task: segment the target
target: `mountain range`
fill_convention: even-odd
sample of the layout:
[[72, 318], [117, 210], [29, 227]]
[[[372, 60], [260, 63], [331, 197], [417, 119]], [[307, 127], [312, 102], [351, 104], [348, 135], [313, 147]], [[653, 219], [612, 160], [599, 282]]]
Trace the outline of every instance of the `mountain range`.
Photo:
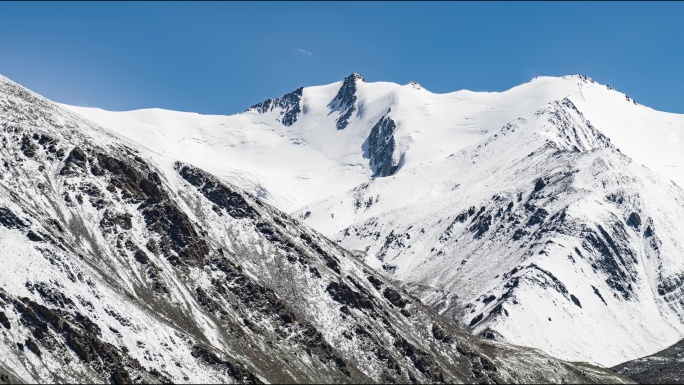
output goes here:
[[684, 277], [683, 246], [679, 239], [684, 227], [684, 116], [646, 108], [630, 97], [585, 76], [540, 77], [501, 93], [461, 91], [435, 95], [413, 81], [404, 86], [388, 82], [368, 82], [356, 72], [342, 81], [323, 86], [301, 88], [279, 98], [266, 100], [232, 116], [209, 116], [160, 110], [114, 112], [78, 107], [67, 107], [152, 150], [197, 165], [291, 214], [331, 239], [456, 323], [482, 337], [539, 348], [557, 357], [609, 366], [657, 352], [684, 337], [680, 283]]
[[212, 116], [156, 109], [118, 112], [56, 104], [5, 78], [0, 78], [0, 123], [2, 130], [0, 189], [0, 278], [1, 382], [36, 382], [629, 382], [634, 369], [602, 369], [658, 352], [679, 341], [684, 333], [681, 293], [684, 270], [680, 234], [684, 225], [684, 144], [684, 117], [645, 108], [629, 97], [584, 76], [537, 79], [502, 93], [455, 92], [435, 95], [418, 84], [370, 83], [356, 72], [341, 81], [323, 86], [302, 88], [230, 116]]

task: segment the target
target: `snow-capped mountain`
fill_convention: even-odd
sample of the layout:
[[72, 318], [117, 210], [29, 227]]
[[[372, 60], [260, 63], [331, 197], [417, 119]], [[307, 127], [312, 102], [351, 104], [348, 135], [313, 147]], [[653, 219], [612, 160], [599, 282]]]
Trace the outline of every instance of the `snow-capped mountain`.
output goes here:
[[4, 172], [0, 173], [0, 382], [165, 382], [475, 382], [620, 382], [628, 379], [595, 367], [559, 361], [537, 350], [476, 339], [355, 259], [351, 254], [289, 216], [195, 166], [149, 151], [5, 79], [0, 77], [0, 158]]
[[[651, 110], [621, 93], [583, 76], [541, 77], [501, 93], [455, 92], [435, 95], [414, 82], [404, 86], [386, 82], [368, 83], [356, 72], [340, 82], [324, 86], [301, 88], [278, 99], [269, 99], [233, 116], [209, 116], [160, 110], [112, 112], [89, 108], [67, 107], [151, 149], [200, 166], [287, 211], [359, 255], [370, 264], [437, 309], [484, 336], [545, 349], [561, 357], [610, 365], [658, 351], [682, 337], [684, 331], [677, 296], [680, 284], [682, 245], [676, 238], [683, 228], [680, 186], [684, 186], [684, 116]], [[550, 230], [548, 220], [561, 221]], [[576, 284], [581, 293], [570, 292]], [[600, 186], [593, 178], [604, 178]]]
[[684, 184], [684, 116], [652, 110], [621, 93], [583, 76], [541, 77], [501, 93], [456, 92], [435, 95], [414, 82], [404, 86], [386, 82], [368, 83], [356, 72], [340, 82], [318, 87], [304, 87], [277, 99], [270, 99], [233, 116], [209, 116], [160, 110], [112, 112], [89, 108], [67, 107], [151, 149], [196, 164], [295, 215], [320, 232], [335, 239], [392, 279], [397, 279], [424, 302], [484, 336], [541, 348], [561, 357], [612, 365], [660, 350], [684, 336], [681, 305], [679, 301], [684, 247], [677, 237], [684, 229], [681, 188]]
[[[375, 177], [383, 177], [426, 163], [442, 160], [467, 146], [482, 142], [507, 123], [549, 103], [569, 97], [592, 123], [603, 131], [624, 154], [684, 186], [684, 119], [681, 115], [659, 112], [638, 104], [627, 96], [583, 76], [541, 77], [502, 93], [461, 91], [444, 94], [434, 94], [414, 82], [404, 85], [387, 82], [366, 82], [361, 75], [354, 73], [342, 81], [322, 86], [300, 88], [286, 95], [254, 105], [245, 112], [229, 116], [215, 116], [155, 109], [115, 112], [92, 108], [64, 106], [153, 150], [199, 166], [288, 212], [293, 212], [311, 203], [351, 189]], [[320, 229], [329, 235], [335, 232]]]

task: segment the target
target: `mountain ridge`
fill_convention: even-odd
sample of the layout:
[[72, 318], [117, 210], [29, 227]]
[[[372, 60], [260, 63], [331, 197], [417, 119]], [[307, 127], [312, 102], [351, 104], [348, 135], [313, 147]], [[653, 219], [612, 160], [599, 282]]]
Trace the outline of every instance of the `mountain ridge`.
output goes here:
[[[395, 123], [393, 161], [404, 158], [403, 167], [409, 169], [420, 164], [439, 160], [467, 146], [485, 140], [490, 133], [514, 119], [553, 101], [570, 96], [593, 124], [602, 127], [620, 150], [642, 163], [682, 185], [681, 170], [684, 165], [682, 115], [662, 113], [634, 103], [625, 95], [581, 75], [560, 77], [539, 77], [503, 92], [473, 92], [465, 90], [442, 94], [434, 94], [424, 89], [417, 90], [410, 84], [402, 86], [394, 83], [360, 81], [354, 94], [359, 100], [348, 107], [357, 109], [345, 121], [347, 125], [344, 130], [337, 130], [337, 121], [347, 112], [331, 110], [330, 105], [342, 88], [344, 81], [313, 87], [304, 87], [293, 110], [270, 107], [261, 112], [256, 108], [229, 116], [211, 116], [160, 110], [139, 110], [128, 112], [110, 112], [94, 109], [66, 106], [129, 138], [152, 149], [163, 148], [168, 154], [197, 164], [257, 195], [259, 181], [268, 193], [265, 199], [290, 213], [312, 202], [346, 190], [371, 178], [373, 171], [364, 145], [368, 140], [372, 129], [389, 110]], [[219, 159], [230, 156], [230, 166], [221, 164]], [[289, 113], [288, 125], [279, 122]], [[294, 110], [298, 120], [292, 121]]]
[[1, 155], [5, 172], [0, 175], [0, 240], [4, 265], [0, 295], [1, 352], [0, 380], [35, 382], [384, 382], [391, 381], [410, 382], [560, 382], [568, 379], [579, 382], [626, 382], [624, 378], [599, 368], [559, 361], [535, 350], [479, 340], [446, 321], [382, 277], [376, 275], [339, 246], [276, 209], [192, 165], [143, 148], [9, 81], [0, 82]]

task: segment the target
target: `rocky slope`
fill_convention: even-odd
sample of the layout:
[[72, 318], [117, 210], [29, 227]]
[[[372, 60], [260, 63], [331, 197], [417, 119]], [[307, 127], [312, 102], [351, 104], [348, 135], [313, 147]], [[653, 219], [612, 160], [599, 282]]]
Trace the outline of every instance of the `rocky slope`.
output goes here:
[[684, 383], [684, 342], [680, 341], [673, 345], [655, 354], [620, 364], [611, 369], [622, 375], [626, 375], [640, 383], [645, 384], [679, 384]]
[[592, 366], [558, 361], [536, 350], [481, 340], [461, 330], [352, 257], [348, 252], [286, 215], [196, 167], [141, 148], [7, 80], [0, 77], [0, 158], [3, 170], [0, 176], [0, 283], [0, 382], [143, 382], [184, 383], [213, 382], [620, 382], [626, 379]]

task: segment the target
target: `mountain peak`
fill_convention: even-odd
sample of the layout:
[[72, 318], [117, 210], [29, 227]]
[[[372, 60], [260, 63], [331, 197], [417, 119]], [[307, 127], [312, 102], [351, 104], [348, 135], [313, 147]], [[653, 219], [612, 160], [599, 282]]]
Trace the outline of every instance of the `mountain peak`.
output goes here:
[[[615, 148], [611, 143], [610, 139], [592, 125], [590, 121], [586, 119], [582, 113], [572, 101], [567, 96], [561, 100], [549, 103], [546, 107], [538, 110], [531, 115], [540, 117], [541, 127], [537, 127], [538, 131], [534, 131], [536, 135], [548, 142], [553, 142], [558, 150], [578, 152], [588, 151], [599, 148]], [[523, 118], [523, 125], [528, 122]]]
[[568, 79], [578, 79], [584, 83], [596, 83], [596, 81], [589, 77], [589, 76], [581, 74], [575, 74], [571, 75], [568, 75], [563, 77], [563, 78]]
[[348, 76], [344, 79], [344, 82], [351, 81], [361, 80], [361, 81], [365, 82], [365, 78], [359, 73], [355, 71], [353, 73]]
[[412, 87], [412, 89], [417, 90], [422, 90], [424, 89], [418, 82], [411, 80], [408, 85]]
[[357, 97], [356, 93], [357, 89], [357, 80], [366, 81], [358, 72], [354, 72], [344, 79], [340, 88], [334, 99], [327, 106], [332, 110], [340, 111], [342, 113], [335, 123], [338, 130], [344, 129], [348, 124], [353, 112], [357, 109], [356, 105]]

